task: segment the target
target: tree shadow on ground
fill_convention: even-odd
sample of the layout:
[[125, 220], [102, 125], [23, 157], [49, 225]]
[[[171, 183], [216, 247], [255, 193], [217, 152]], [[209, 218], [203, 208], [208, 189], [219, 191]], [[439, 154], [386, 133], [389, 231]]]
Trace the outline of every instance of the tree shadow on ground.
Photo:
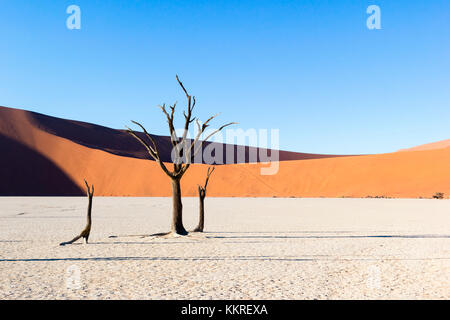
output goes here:
[[404, 238], [411, 239], [416, 238], [420, 239], [431, 238], [450, 238], [450, 235], [441, 235], [427, 234], [425, 235], [344, 235], [332, 235], [320, 236], [316, 235], [308, 236], [299, 236], [279, 235], [275, 236], [267, 235], [254, 235], [232, 236], [206, 236], [206, 238], [213, 239], [351, 239], [356, 238], [354, 239], [362, 238], [360, 239], [369, 238]]
[[319, 255], [305, 255], [301, 257], [286, 256], [288, 257], [268, 256], [206, 256], [184, 257], [87, 257], [77, 258], [73, 257], [65, 258], [40, 258], [18, 259], [0, 259], [0, 262], [50, 262], [73, 261], [269, 261], [303, 262], [312, 261], [392, 261], [412, 261], [435, 260], [450, 260], [450, 258], [443, 257], [425, 258], [400, 258], [378, 257], [337, 258], [333, 256]]

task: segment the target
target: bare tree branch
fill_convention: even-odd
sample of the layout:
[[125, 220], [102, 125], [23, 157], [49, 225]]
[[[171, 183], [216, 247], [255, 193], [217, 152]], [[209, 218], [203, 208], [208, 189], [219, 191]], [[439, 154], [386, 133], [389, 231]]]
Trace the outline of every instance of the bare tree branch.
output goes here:
[[148, 133], [144, 127], [144, 126], [137, 122], [132, 120], [131, 122], [139, 126], [143, 131], [149, 140], [152, 142], [153, 146], [152, 150], [154, 151], [154, 152], [158, 157], [159, 160], [159, 154], [156, 143], [152, 136]]
[[[226, 124], [222, 126], [218, 129], [214, 131], [203, 140], [200, 144], [198, 143], [201, 136], [204, 131], [208, 126], [207, 123], [215, 117], [218, 115], [210, 117], [201, 127], [198, 121], [197, 120], [197, 124], [199, 131], [195, 139], [191, 144], [185, 156], [186, 164], [183, 168], [183, 175], [185, 171], [186, 172], [189, 167], [191, 162], [191, 158], [197, 154], [201, 149], [202, 147], [202, 143], [207, 141], [210, 137], [216, 134], [222, 130], [226, 127], [238, 123], [234, 122], [233, 122]], [[194, 150], [194, 152], [192, 155], [192, 150]]]
[[203, 188], [206, 192], [207, 185], [210, 177], [213, 172], [214, 172], [215, 168], [216, 167], [208, 167], [206, 181], [205, 179], [205, 184]]
[[145, 141], [135, 134], [133, 130], [128, 127], [125, 128], [127, 128], [127, 132], [131, 135], [143, 145], [144, 145], [148, 152], [152, 157], [155, 161], [158, 161], [158, 157], [152, 147], [149, 146]]
[[[214, 131], [205, 138], [202, 142], [206, 142], [208, 139], [222, 130], [226, 127], [238, 123], [232, 122], [227, 124], [226, 124], [222, 126], [218, 129]], [[201, 143], [194, 151], [193, 156], [194, 156], [199, 152], [201, 148]], [[196, 145], [198, 141], [192, 146], [190, 147], [195, 148]], [[203, 131], [202, 132], [203, 134]]]
[[159, 106], [164, 114], [166, 115], [167, 121], [169, 126], [171, 142], [173, 147], [175, 147], [178, 145], [179, 141], [178, 136], [177, 138], [176, 131], [174, 125], [174, 115], [175, 109], [177, 102], [175, 102], [173, 106], [170, 106], [171, 111], [170, 115], [166, 110], [165, 105], [164, 103], [163, 106]]
[[161, 160], [157, 148], [156, 143], [155, 141], [141, 124], [135, 121], [131, 121], [141, 127], [141, 128], [152, 143], [154, 147], [152, 147], [146, 142], [137, 135], [136, 135], [134, 131], [127, 127], [127, 130], [129, 134], [130, 134], [136, 139], [143, 145], [145, 146], [148, 152], [153, 159], [160, 165], [162, 169], [168, 176], [172, 178], [174, 175], [173, 173], [169, 171], [165, 165]]
[[195, 119], [196, 118], [192, 118], [192, 112], [194, 108], [196, 102], [195, 97], [192, 98], [189, 94], [185, 88], [183, 84], [179, 79], [177, 74], [176, 78], [179, 84], [184, 92], [186, 96], [188, 101], [187, 106], [187, 115], [184, 111], [185, 123], [184, 130], [182, 138], [180, 143], [184, 143], [186, 139], [189, 127], [189, 126]]

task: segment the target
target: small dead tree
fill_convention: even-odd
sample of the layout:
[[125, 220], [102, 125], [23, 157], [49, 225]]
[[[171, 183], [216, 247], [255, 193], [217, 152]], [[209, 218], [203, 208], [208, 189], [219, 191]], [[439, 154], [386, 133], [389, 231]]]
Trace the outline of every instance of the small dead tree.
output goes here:
[[[202, 143], [199, 139], [209, 125], [210, 121], [214, 119], [217, 115], [212, 116], [201, 125], [198, 120], [192, 116], [192, 112], [196, 103], [195, 98], [189, 94], [182, 83], [176, 75], [177, 82], [185, 93], [187, 100], [187, 111], [184, 112], [185, 121], [183, 134], [181, 138], [177, 136], [174, 123], [174, 116], [176, 103], [169, 107], [171, 111], [167, 112], [165, 105], [159, 106], [167, 119], [172, 147], [172, 157], [173, 169], [169, 170], [166, 165], [161, 159], [156, 142], [153, 138], [139, 122], [131, 121], [140, 127], [149, 141], [143, 139], [127, 126], [127, 131], [145, 147], [151, 157], [158, 163], [165, 174], [171, 179], [173, 204], [172, 215], [171, 232], [180, 235], [187, 235], [188, 233], [183, 225], [182, 218], [182, 208], [180, 180], [188, 169], [194, 156], [202, 149]], [[190, 125], [195, 120], [198, 128], [197, 136], [192, 140], [187, 138]], [[207, 141], [210, 137], [224, 129], [226, 127], [236, 123], [227, 123], [207, 136], [203, 141]]]
[[206, 190], [209, 179], [215, 168], [213, 167], [209, 167], [207, 171], [207, 174], [204, 186], [198, 185], [199, 203], [199, 221], [198, 226], [192, 231], [195, 232], [203, 232], [204, 228], [204, 200], [206, 196]]
[[90, 187], [86, 180], [84, 180], [86, 187], [87, 191], [87, 195], [89, 200], [87, 211], [87, 222], [86, 226], [80, 234], [73, 239], [67, 242], [63, 242], [59, 244], [62, 246], [67, 245], [67, 244], [71, 244], [81, 238], [84, 238], [84, 241], [87, 245], [89, 237], [92, 223], [91, 213], [92, 209], [92, 203], [94, 192], [94, 184]]

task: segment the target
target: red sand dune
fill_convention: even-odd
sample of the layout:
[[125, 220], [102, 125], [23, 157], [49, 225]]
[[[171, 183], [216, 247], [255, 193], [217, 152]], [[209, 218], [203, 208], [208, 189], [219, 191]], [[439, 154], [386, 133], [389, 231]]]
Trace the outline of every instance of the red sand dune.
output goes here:
[[449, 148], [450, 146], [450, 139], [446, 139], [448, 140], [444, 140], [436, 142], [425, 144], [410, 148], [404, 149], [400, 149], [399, 152], [408, 151], [418, 151], [431, 150]]
[[[2, 152], [0, 159], [0, 171], [2, 179], [0, 186], [0, 195], [84, 195], [83, 177], [95, 185], [96, 195], [111, 196], [167, 196], [171, 193], [169, 180], [154, 161], [142, 159], [143, 151], [121, 131], [85, 123], [54, 118], [21, 110], [0, 107], [0, 145]], [[430, 197], [436, 192], [450, 193], [450, 148], [412, 152], [401, 152], [386, 154], [343, 157], [289, 153], [279, 164], [279, 170], [276, 175], [266, 176], [260, 175], [260, 168], [268, 165], [263, 163], [221, 165], [217, 166], [208, 189], [208, 196], [265, 197], [356, 197], [377, 196], [400, 197]], [[196, 196], [196, 185], [204, 181], [207, 165], [193, 164], [182, 181], [184, 196]], [[290, 160], [295, 154], [302, 160]]]

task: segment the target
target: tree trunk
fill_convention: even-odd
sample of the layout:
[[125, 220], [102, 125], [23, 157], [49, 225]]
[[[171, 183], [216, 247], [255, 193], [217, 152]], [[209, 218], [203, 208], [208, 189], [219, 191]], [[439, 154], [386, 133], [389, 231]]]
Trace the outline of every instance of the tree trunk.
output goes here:
[[181, 194], [180, 179], [172, 178], [172, 186], [173, 206], [172, 221], [171, 232], [181, 235], [186, 235], [188, 234], [183, 225], [182, 218], [182, 207]]
[[83, 235], [85, 243], [87, 244], [88, 242], [89, 237], [92, 223], [91, 213], [92, 209], [93, 194], [89, 194], [88, 196], [88, 200], [87, 219], [87, 224]]
[[205, 193], [201, 189], [199, 186], [199, 221], [198, 225], [194, 230], [194, 232], [203, 232], [204, 228], [204, 205]]
[[87, 216], [87, 222], [85, 227], [81, 233], [76, 237], [70, 241], [60, 243], [60, 245], [64, 245], [71, 244], [81, 238], [83, 238], [85, 243], [87, 244], [88, 242], [89, 237], [91, 229], [92, 221], [91, 213], [92, 211], [92, 204], [94, 192], [94, 186], [93, 184], [90, 188], [88, 184], [85, 179], [85, 182], [87, 190], [88, 201]]

